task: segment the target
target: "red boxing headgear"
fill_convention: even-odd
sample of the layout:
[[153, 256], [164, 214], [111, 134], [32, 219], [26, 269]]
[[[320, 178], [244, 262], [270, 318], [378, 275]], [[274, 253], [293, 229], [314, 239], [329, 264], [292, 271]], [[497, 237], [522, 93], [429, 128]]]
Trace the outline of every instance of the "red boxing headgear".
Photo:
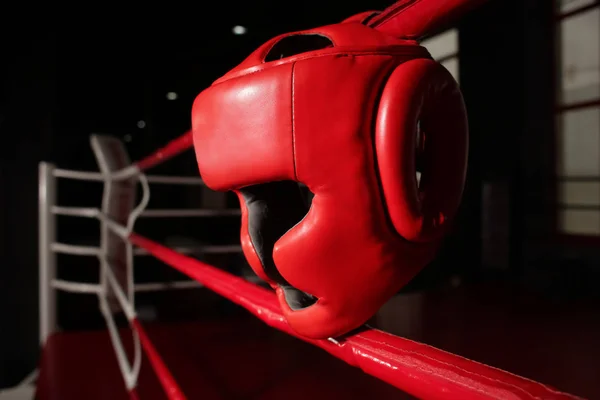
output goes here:
[[[245, 255], [255, 272], [275, 288], [287, 321], [298, 333], [315, 339], [341, 335], [361, 325], [433, 258], [442, 237], [459, 204], [465, 179], [467, 148], [467, 126], [465, 109], [457, 83], [443, 66], [430, 59], [428, 52], [414, 41], [398, 38], [367, 25], [369, 20], [382, 24], [382, 15], [363, 13], [340, 24], [283, 35], [270, 40], [196, 98], [192, 111], [194, 144], [200, 172], [207, 186], [216, 190], [233, 190], [239, 195], [242, 211], [241, 241]], [[296, 183], [304, 183], [315, 195], [308, 211]], [[422, 177], [418, 184], [415, 165], [420, 162]]]

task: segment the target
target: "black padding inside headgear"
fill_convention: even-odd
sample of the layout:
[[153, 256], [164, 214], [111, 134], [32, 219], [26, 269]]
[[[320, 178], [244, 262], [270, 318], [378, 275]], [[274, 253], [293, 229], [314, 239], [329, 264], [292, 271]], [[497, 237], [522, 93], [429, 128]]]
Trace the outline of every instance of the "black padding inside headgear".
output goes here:
[[275, 243], [288, 231], [304, 218], [308, 211], [308, 207], [297, 183], [292, 181], [280, 181], [246, 187], [239, 191], [244, 199], [248, 214], [248, 233], [258, 257], [262, 264], [265, 274], [274, 281], [284, 290], [286, 301], [292, 310], [302, 309], [315, 303], [317, 299], [313, 296], [295, 288], [286, 281], [278, 270], [273, 259], [273, 251]]

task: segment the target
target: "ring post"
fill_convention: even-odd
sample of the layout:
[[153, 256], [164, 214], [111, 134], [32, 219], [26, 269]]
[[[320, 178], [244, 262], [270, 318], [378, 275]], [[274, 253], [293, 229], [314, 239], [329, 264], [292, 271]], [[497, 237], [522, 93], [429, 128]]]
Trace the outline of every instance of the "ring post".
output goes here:
[[56, 330], [56, 298], [55, 293], [52, 287], [52, 283], [56, 276], [56, 255], [52, 250], [51, 246], [55, 242], [56, 234], [56, 217], [52, 211], [52, 207], [56, 204], [56, 179], [53, 173], [55, 168], [53, 164], [42, 162], [39, 166], [38, 207], [39, 229], [39, 304], [39, 332], [40, 344], [43, 345], [50, 334]]

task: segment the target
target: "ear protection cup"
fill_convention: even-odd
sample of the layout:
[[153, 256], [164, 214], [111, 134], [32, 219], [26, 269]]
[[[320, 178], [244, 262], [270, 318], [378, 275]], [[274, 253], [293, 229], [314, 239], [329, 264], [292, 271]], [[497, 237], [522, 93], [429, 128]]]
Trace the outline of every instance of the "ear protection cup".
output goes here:
[[[408, 241], [417, 242], [428, 242], [438, 239], [443, 235], [448, 222], [454, 215], [459, 205], [463, 191], [467, 164], [468, 132], [465, 106], [457, 83], [446, 69], [435, 61], [424, 59], [416, 59], [398, 65], [390, 76], [383, 91], [376, 120], [375, 135], [375, 145], [377, 161], [383, 194], [391, 222], [398, 234]], [[421, 168], [420, 182], [417, 181], [417, 160]]]

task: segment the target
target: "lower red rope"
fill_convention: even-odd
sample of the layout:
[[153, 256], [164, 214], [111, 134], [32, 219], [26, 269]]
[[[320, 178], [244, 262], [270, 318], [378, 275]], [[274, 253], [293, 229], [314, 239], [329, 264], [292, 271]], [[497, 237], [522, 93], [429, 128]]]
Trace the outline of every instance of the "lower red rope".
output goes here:
[[130, 400], [139, 400], [139, 397], [135, 388], [129, 391], [129, 394]]
[[[181, 390], [152, 343], [148, 337], [145, 331], [137, 319], [133, 319], [132, 324], [139, 337], [142, 346], [155, 372], [169, 400], [184, 400], [186, 399]], [[130, 394], [132, 398], [137, 398], [137, 394], [133, 390]]]
[[419, 398], [472, 400], [479, 399], [574, 399], [578, 398], [537, 382], [445, 352], [427, 345], [398, 337], [378, 330], [368, 329], [335, 341], [307, 339], [296, 334], [288, 325], [281, 312], [274, 292], [261, 287], [190, 257], [181, 254], [132, 232], [130, 239], [133, 244], [143, 248], [160, 260], [201, 283], [208, 288], [246, 309], [271, 326], [322, 348], [331, 354], [396, 387]]

